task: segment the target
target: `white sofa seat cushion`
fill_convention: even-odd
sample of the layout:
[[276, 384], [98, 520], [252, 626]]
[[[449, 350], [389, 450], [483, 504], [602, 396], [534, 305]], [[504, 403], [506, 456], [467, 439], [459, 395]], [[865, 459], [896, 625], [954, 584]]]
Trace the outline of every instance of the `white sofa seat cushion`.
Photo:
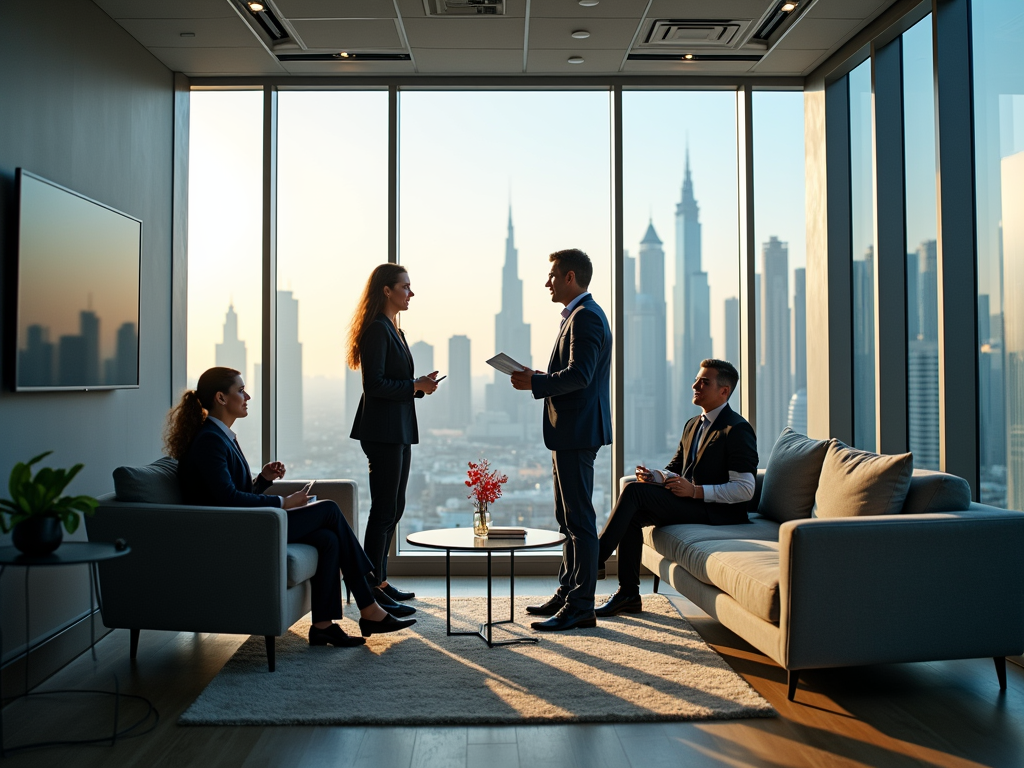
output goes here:
[[316, 549], [310, 545], [298, 543], [289, 543], [287, 547], [287, 559], [286, 572], [287, 584], [289, 588], [300, 584], [313, 576], [317, 568], [318, 554]]

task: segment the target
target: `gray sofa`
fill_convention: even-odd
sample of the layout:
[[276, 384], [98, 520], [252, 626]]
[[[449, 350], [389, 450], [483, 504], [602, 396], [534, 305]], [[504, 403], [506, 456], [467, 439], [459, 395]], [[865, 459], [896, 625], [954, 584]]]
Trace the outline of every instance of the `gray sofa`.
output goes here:
[[[893, 487], [883, 487], [882, 505], [870, 510], [848, 480], [853, 471], [839, 461], [838, 472], [804, 465], [802, 478], [785, 474], [801, 468], [776, 461], [774, 450], [767, 469], [759, 471], [749, 524], [732, 526], [676, 525], [645, 529], [642, 563], [656, 575], [655, 592], [661, 579], [787, 670], [790, 701], [794, 698], [800, 670], [881, 663], [994, 657], [1000, 686], [1005, 689], [1005, 657], [1024, 652], [1024, 514], [971, 502], [967, 481], [949, 474], [909, 469], [904, 461]], [[806, 506], [808, 492], [813, 491], [813, 504], [788, 519], [763, 498], [771, 485], [775, 501], [789, 497]], [[829, 455], [852, 451], [836, 441], [811, 441], [791, 433], [790, 444], [815, 443]], [[821, 515], [832, 495], [831, 512], [851, 513]], [[897, 514], [872, 514], [880, 508]]]
[[[265, 636], [269, 669], [275, 671], [275, 639], [310, 610], [310, 579], [317, 567], [317, 550], [306, 544], [287, 544], [285, 511], [273, 507], [245, 509], [183, 505], [178, 491], [173, 460], [165, 458], [143, 468], [120, 468], [114, 472], [116, 493], [102, 496], [95, 515], [85, 521], [90, 541], [112, 542], [123, 538], [131, 548], [130, 556], [100, 564], [101, 613], [105, 627], [130, 629], [130, 656], [135, 659], [141, 629], [257, 635]], [[318, 480], [313, 491], [319, 499], [331, 499], [338, 503], [353, 530], [357, 524], [357, 488], [351, 480]], [[302, 479], [276, 482], [268, 492], [284, 496], [300, 489], [307, 482]]]

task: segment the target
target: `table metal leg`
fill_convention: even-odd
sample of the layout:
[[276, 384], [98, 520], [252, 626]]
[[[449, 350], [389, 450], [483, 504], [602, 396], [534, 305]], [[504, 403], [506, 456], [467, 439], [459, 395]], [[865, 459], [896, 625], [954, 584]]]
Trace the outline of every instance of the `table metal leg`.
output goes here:
[[492, 554], [489, 550], [487, 553], [487, 622], [486, 626], [487, 632], [486, 640], [489, 646], [492, 646]]
[[[3, 724], [3, 718], [2, 695], [3, 688], [2, 679], [2, 665], [0, 665], [0, 758], [6, 758]], [[0, 564], [0, 582], [1, 582], [6, 566]], [[0, 648], [3, 648], [2, 635], [2, 631], [0, 631]], [[3, 617], [2, 605], [0, 605], [0, 617]], [[2, 582], [0, 584], [0, 594], [2, 594]]]
[[514, 602], [515, 598], [514, 587], [514, 581], [515, 577], [514, 570], [514, 556], [515, 550], [510, 550], [510, 622], [514, 621]]
[[448, 636], [452, 636], [451, 623], [451, 569], [450, 565], [451, 555], [451, 549], [446, 550], [446, 614], [447, 622], [446, 627]]
[[95, 600], [98, 578], [94, 572], [97, 566], [96, 562], [88, 564], [90, 584], [90, 648], [93, 661], [97, 660], [95, 649], [95, 630], [94, 626], [95, 604]]

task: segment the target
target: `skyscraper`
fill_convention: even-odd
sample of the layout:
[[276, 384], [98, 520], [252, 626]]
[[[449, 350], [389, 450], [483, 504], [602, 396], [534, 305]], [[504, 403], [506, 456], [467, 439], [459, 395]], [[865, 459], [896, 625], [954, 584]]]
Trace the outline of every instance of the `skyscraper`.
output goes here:
[[795, 268], [794, 273], [793, 322], [793, 392], [798, 392], [802, 389], [806, 389], [807, 382], [806, 323], [806, 268]]
[[1019, 212], [1024, 209], [1024, 152], [1018, 152], [1001, 159], [1003, 300], [1004, 380], [1007, 438], [1007, 506], [1011, 509], [1024, 509], [1024, 269], [1024, 223]]
[[303, 434], [304, 406], [303, 401], [303, 348], [299, 338], [299, 303], [291, 291], [277, 290], [277, 442], [278, 456], [285, 461], [294, 461], [304, 455]]
[[[245, 342], [238, 335], [238, 316], [231, 303], [226, 314], [222, 332], [222, 342], [215, 345], [215, 365], [219, 367], [229, 367], [240, 371], [248, 391], [253, 398], [258, 400], [261, 393], [261, 367], [258, 363], [254, 365], [252, 377], [247, 376], [247, 351]], [[233, 427], [251, 469], [261, 465], [262, 427], [262, 409], [257, 406], [250, 409], [247, 417], [236, 422]]]
[[238, 317], [231, 303], [226, 314], [222, 332], [222, 342], [216, 344], [215, 357], [215, 366], [233, 368], [241, 372], [243, 377], [247, 377], [247, 352], [245, 342], [238, 337]]
[[876, 412], [875, 389], [875, 361], [874, 260], [874, 247], [869, 244], [862, 259], [854, 259], [852, 263], [854, 346], [853, 352], [854, 372], [854, 434], [855, 446], [860, 449], [874, 451], [876, 446], [875, 416]]
[[83, 339], [84, 369], [84, 380], [86, 384], [97, 385], [102, 383], [100, 359], [100, 319], [94, 311], [89, 309], [80, 312], [80, 332]]
[[673, 344], [674, 360], [671, 398], [675, 407], [673, 423], [680, 424], [698, 412], [688, 396], [690, 386], [702, 360], [713, 355], [710, 328], [710, 291], [707, 273], [701, 270], [701, 225], [699, 221], [699, 207], [694, 196], [689, 157], [687, 148], [681, 199], [676, 208], [676, 281], [673, 291]]
[[758, 357], [761, 383], [758, 402], [758, 431], [761, 449], [768, 454], [782, 430], [786, 426], [790, 400], [793, 393], [791, 376], [790, 337], [790, 312], [788, 302], [788, 244], [771, 235], [768, 242], [763, 244], [760, 287], [762, 291]]
[[[413, 357], [414, 365], [414, 376], [418, 377], [434, 372], [434, 349], [432, 345], [424, 341], [418, 341], [410, 346], [410, 351]], [[437, 419], [439, 410], [438, 406], [445, 397], [445, 391], [440, 388], [432, 397], [436, 402], [430, 404], [434, 407], [421, 407], [417, 409], [417, 418], [420, 426], [428, 428], [438, 426]]]
[[[724, 300], [725, 356], [725, 360], [733, 364], [740, 374], [742, 381], [742, 368], [740, 336], [740, 306], [738, 297], [731, 297]], [[740, 393], [741, 385], [738, 381], [735, 391], [730, 397], [733, 409], [740, 411], [741, 397]]]
[[445, 382], [447, 386], [449, 407], [447, 428], [464, 429], [470, 424], [472, 417], [471, 344], [469, 337], [462, 335], [454, 335], [449, 340], [448, 362], [449, 366], [449, 380]]
[[914, 456], [915, 466], [925, 469], [939, 470], [939, 451], [938, 326], [936, 240], [921, 242], [913, 259], [908, 258], [908, 264], [917, 264], [917, 273], [912, 277], [908, 275], [908, 400], [909, 447]]

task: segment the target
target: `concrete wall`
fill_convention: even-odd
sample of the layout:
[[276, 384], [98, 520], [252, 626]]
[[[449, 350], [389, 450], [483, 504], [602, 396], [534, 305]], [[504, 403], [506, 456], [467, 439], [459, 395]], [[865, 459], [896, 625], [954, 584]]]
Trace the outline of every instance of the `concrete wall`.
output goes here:
[[[65, 467], [81, 461], [86, 466], [69, 490], [96, 495], [112, 490], [111, 472], [117, 465], [146, 463], [161, 455], [161, 428], [171, 397], [171, 251], [173, 119], [173, 74], [89, 0], [11, 0], [0, 5], [0, 24], [6, 31], [0, 51], [0, 254], [6, 268], [15, 257], [16, 204], [14, 184], [15, 168], [19, 166], [137, 217], [144, 222], [140, 336], [140, 389], [107, 392], [15, 393], [6, 388], [11, 380], [11, 303], [14, 294], [9, 269], [3, 269], [4, 365], [4, 390], [0, 392], [0, 495], [6, 494], [7, 476], [13, 464], [52, 449], [51, 465]], [[31, 571], [29, 632], [35, 644], [74, 624], [88, 612], [87, 570], [79, 566]], [[9, 568], [0, 582], [4, 660], [24, 647], [23, 568]], [[71, 645], [81, 650], [88, 637], [79, 631]], [[84, 525], [72, 539], [85, 540]], [[60, 640], [67, 647], [69, 632]]]

